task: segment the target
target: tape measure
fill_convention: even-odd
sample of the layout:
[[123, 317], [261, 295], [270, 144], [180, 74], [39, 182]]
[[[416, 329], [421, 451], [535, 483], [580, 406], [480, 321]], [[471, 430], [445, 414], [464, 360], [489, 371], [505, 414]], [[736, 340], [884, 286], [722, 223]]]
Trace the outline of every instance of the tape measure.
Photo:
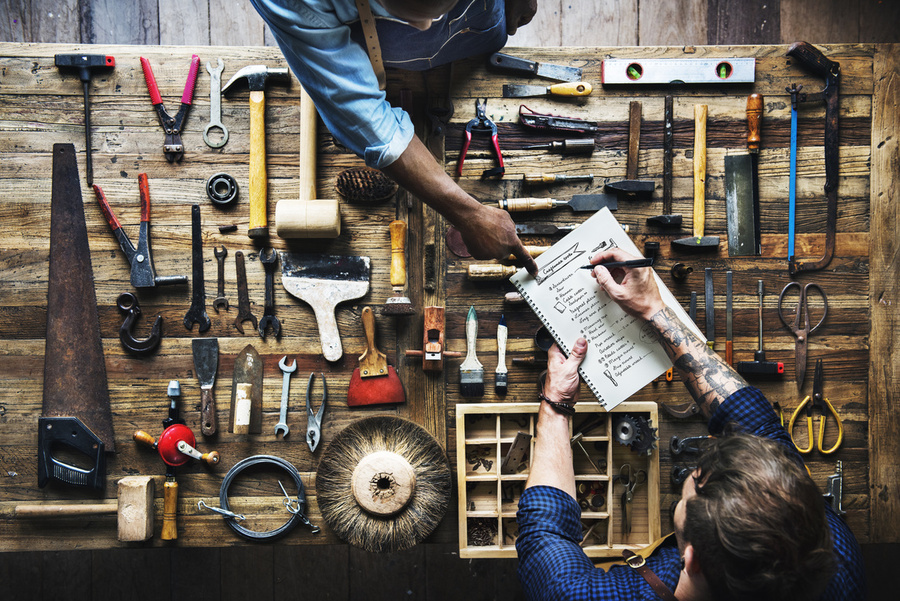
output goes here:
[[674, 58], [670, 59], [607, 59], [602, 62], [601, 82], [605, 85], [646, 84], [668, 84], [685, 83], [690, 84], [751, 83], [755, 81], [755, 58]]

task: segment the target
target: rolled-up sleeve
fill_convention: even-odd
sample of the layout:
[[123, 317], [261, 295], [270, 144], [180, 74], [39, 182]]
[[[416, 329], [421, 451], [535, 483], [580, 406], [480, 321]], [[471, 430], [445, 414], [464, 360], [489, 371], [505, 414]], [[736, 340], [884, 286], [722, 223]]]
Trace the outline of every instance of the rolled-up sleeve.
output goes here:
[[331, 133], [339, 142], [364, 159], [368, 166], [382, 168], [392, 163], [404, 152], [414, 135], [413, 123], [402, 109], [390, 107], [384, 92], [380, 90], [365, 49], [351, 39], [350, 28], [344, 21], [347, 15], [337, 15], [331, 2], [302, 2], [298, 0], [250, 0], [269, 26], [290, 67], [314, 102], [321, 117]]

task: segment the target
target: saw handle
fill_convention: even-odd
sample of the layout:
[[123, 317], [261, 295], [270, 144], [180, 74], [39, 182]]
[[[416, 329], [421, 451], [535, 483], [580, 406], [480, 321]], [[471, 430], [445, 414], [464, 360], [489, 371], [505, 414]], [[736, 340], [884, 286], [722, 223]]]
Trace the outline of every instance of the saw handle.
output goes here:
[[761, 138], [760, 135], [762, 114], [763, 110], [763, 98], [759, 93], [754, 93], [748, 96], [746, 110], [748, 126], [748, 150], [751, 152], [759, 152]]
[[801, 64], [816, 74], [824, 79], [835, 78], [840, 74], [840, 64], [829, 59], [815, 47], [808, 42], [802, 41], [791, 45], [787, 53], [788, 56], [792, 56]]
[[693, 163], [694, 196], [693, 205], [693, 235], [698, 238], [703, 237], [705, 229], [705, 219], [706, 171], [707, 164], [706, 147], [706, 130], [708, 109], [707, 105], [698, 104], [694, 106], [695, 129]]
[[392, 286], [401, 287], [405, 285], [407, 272], [406, 267], [405, 253], [407, 234], [407, 223], [401, 220], [395, 220], [389, 226], [391, 241], [391, 255], [390, 282]]

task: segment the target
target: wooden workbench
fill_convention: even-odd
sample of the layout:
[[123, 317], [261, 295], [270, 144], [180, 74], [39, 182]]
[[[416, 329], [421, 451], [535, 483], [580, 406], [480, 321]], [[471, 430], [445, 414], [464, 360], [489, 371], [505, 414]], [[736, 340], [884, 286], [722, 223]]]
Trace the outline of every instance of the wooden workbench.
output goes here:
[[[447, 306], [447, 348], [464, 351], [464, 312], [474, 304], [480, 319], [478, 352], [487, 372], [485, 402], [499, 401], [492, 389], [497, 319], [507, 314], [510, 356], [531, 356], [537, 320], [526, 307], [504, 304], [508, 283], [474, 284], [465, 278], [468, 260], [455, 257], [444, 246], [444, 220], [401, 192], [397, 202], [364, 207], [343, 202], [343, 235], [332, 241], [269, 241], [277, 249], [371, 256], [371, 290], [364, 298], [337, 309], [345, 357], [330, 364], [319, 355], [318, 336], [310, 308], [276, 286], [276, 311], [285, 332], [280, 340], [236, 333], [234, 251], [244, 250], [255, 315], [262, 316], [263, 272], [256, 245], [246, 236], [249, 115], [246, 87], [223, 101], [223, 119], [232, 134], [226, 147], [207, 148], [201, 135], [209, 116], [209, 77], [202, 65], [223, 58], [226, 78], [248, 64], [285, 65], [274, 48], [127, 47], [0, 44], [0, 311], [0, 550], [99, 548], [118, 546], [113, 517], [36, 523], [9, 517], [17, 501], [96, 500], [90, 492], [57, 486], [37, 488], [36, 441], [42, 394], [50, 189], [50, 148], [57, 142], [74, 142], [78, 154], [118, 451], [109, 461], [105, 498], [113, 498], [116, 479], [134, 473], [157, 475], [157, 517], [161, 519], [163, 466], [155, 452], [135, 446], [130, 437], [137, 428], [158, 435], [167, 410], [167, 381], [178, 378], [182, 387], [181, 413], [198, 435], [200, 450], [219, 450], [223, 462], [211, 470], [195, 463], [179, 470], [179, 546], [220, 546], [241, 544], [216, 515], [196, 509], [198, 499], [217, 505], [220, 480], [233, 464], [248, 455], [275, 454], [291, 461], [304, 476], [312, 521], [324, 529], [315, 537], [301, 526], [283, 540], [289, 544], [339, 542], [322, 521], [316, 504], [315, 469], [323, 448], [311, 455], [303, 439], [305, 379], [310, 372], [324, 372], [329, 386], [323, 445], [351, 421], [374, 411], [350, 411], [345, 404], [347, 384], [364, 344], [359, 318], [363, 306], [379, 307], [390, 294], [388, 223], [397, 216], [409, 220], [410, 294], [421, 313], [409, 321], [378, 317], [378, 342], [403, 377], [409, 402], [380, 412], [411, 418], [437, 436], [455, 466], [453, 419], [458, 396], [458, 360], [449, 360], [443, 374], [427, 375], [402, 352], [422, 345], [421, 306], [432, 304]], [[645, 226], [645, 218], [662, 212], [659, 192], [650, 203], [620, 203], [617, 219], [628, 224], [639, 247], [647, 240], [661, 241], [660, 275], [685, 305], [691, 290], [702, 291], [702, 268], [715, 269], [718, 331], [724, 325], [724, 271], [734, 270], [735, 360], [751, 359], [757, 345], [756, 280], [766, 283], [765, 346], [770, 359], [786, 362], [785, 380], [758, 385], [790, 412], [811, 388], [814, 359], [825, 359], [825, 391], [844, 419], [845, 441], [835, 457], [812, 456], [808, 466], [821, 486], [839, 458], [844, 464], [844, 500], [848, 521], [862, 543], [900, 541], [900, 520], [897, 516], [898, 420], [893, 404], [898, 382], [893, 305], [897, 302], [896, 213], [891, 177], [897, 172], [900, 92], [896, 80], [900, 51], [896, 45], [821, 47], [825, 54], [841, 63], [841, 163], [837, 248], [829, 268], [798, 279], [819, 282], [829, 295], [829, 320], [811, 340], [808, 374], [802, 393], [794, 383], [793, 340], [775, 313], [777, 294], [786, 283], [789, 98], [783, 88], [794, 81], [815, 92], [823, 83], [788, 63], [783, 46], [686, 49], [697, 56], [755, 56], [757, 84], [699, 89], [604, 89], [599, 83], [602, 58], [681, 56], [684, 48], [562, 48], [526, 53], [536, 60], [582, 66], [595, 91], [585, 102], [525, 101], [534, 110], [602, 121], [596, 152], [589, 158], [562, 157], [521, 148], [549, 137], [525, 133], [515, 123], [519, 102], [501, 99], [501, 85], [512, 80], [487, 72], [478, 60], [428, 74], [390, 73], [388, 95], [399, 106], [401, 89], [411, 89], [414, 118], [425, 124], [424, 106], [442, 106], [449, 82], [454, 112], [445, 139], [431, 137], [428, 143], [454, 173], [465, 123], [474, 116], [475, 97], [488, 97], [488, 114], [499, 126], [507, 173], [502, 182], [478, 179], [494, 159], [483, 139], [474, 140], [460, 184], [482, 201], [525, 195], [519, 176], [536, 171], [596, 174], [594, 183], [551, 188], [534, 194], [567, 197], [625, 176], [628, 101], [643, 101], [643, 120], [639, 176], [661, 182], [662, 96], [676, 94], [675, 211], [691, 218], [692, 104], [709, 104], [707, 233], [724, 238], [718, 255], [683, 256], [672, 252], [669, 235]], [[190, 285], [141, 291], [140, 335], [157, 313], [163, 315], [165, 338], [157, 355], [135, 359], [119, 344], [116, 296], [131, 289], [128, 265], [85, 183], [82, 88], [75, 74], [61, 74], [53, 65], [54, 53], [79, 51], [116, 56], [116, 70], [93, 78], [91, 87], [94, 175], [133, 241], [140, 219], [137, 174], [149, 174], [154, 260], [160, 275], [190, 274], [190, 205], [202, 205], [206, 286], [212, 328], [204, 335], [219, 337], [220, 359], [215, 391], [224, 431], [235, 355], [251, 342], [265, 363], [263, 434], [246, 439], [224, 432], [209, 442], [199, 436], [199, 385], [193, 373], [190, 333], [180, 323], [190, 304]], [[722, 156], [744, 148], [744, 98], [755, 90], [766, 98], [760, 171], [763, 221], [763, 258], [728, 259], [726, 248]], [[270, 224], [276, 201], [298, 197], [299, 83], [288, 88], [273, 86], [266, 92]], [[803, 107], [800, 125], [798, 255], [821, 257], [824, 212], [821, 108]], [[162, 156], [163, 133], [149, 100], [137, 57], [150, 59], [166, 106], [176, 111], [192, 52], [203, 61], [184, 135], [184, 162], [170, 166]], [[668, 506], [678, 495], [669, 482], [668, 438], [704, 433], [700, 418], [677, 422], [663, 416], [659, 425], [663, 531], [669, 527]], [[318, 197], [334, 197], [333, 182], [339, 171], [362, 162], [335, 144], [320, 122]], [[292, 387], [289, 442], [274, 437], [281, 387], [280, 357], [296, 354], [298, 367]], [[205, 197], [205, 179], [221, 170], [236, 176], [243, 196], [235, 209], [219, 211]], [[233, 309], [216, 315], [214, 244], [227, 246], [226, 292]], [[537, 371], [511, 368], [508, 401], [533, 400]], [[689, 399], [679, 382], [646, 386], [634, 399], [678, 403]], [[265, 480], [252, 493], [260, 505], [280, 507], [280, 491]], [[457, 526], [453, 504], [431, 541], [454, 542]], [[674, 285], [667, 270], [677, 258], [695, 269], [684, 285]], [[545, 218], [561, 225], [585, 219], [564, 209]], [[238, 232], [220, 235], [217, 225], [238, 224]], [[725, 352], [721, 334], [715, 349]]]

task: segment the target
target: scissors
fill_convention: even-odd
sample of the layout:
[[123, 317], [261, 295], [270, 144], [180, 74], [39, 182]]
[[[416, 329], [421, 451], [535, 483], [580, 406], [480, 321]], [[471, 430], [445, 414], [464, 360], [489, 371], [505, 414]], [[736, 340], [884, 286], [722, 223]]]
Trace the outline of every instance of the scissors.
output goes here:
[[[823, 390], [823, 362], [819, 358], [816, 363], [812, 396], [806, 396], [791, 416], [789, 424], [789, 430], [792, 441], [800, 453], [806, 454], [811, 452], [814, 446], [813, 423], [813, 414], [818, 411], [819, 417], [818, 437], [815, 444], [820, 453], [827, 454], [834, 453], [842, 443], [843, 435], [843, 429], [842, 422], [836, 410], [829, 400], [824, 397]], [[808, 438], [808, 443], [806, 447], [799, 447], [793, 433], [795, 422], [805, 406]], [[834, 445], [828, 449], [824, 449], [824, 438], [826, 427], [826, 422], [829, 414], [834, 418], [838, 432], [837, 439]]]
[[624, 488], [621, 499], [623, 518], [623, 534], [630, 534], [632, 522], [632, 509], [635, 489], [638, 485], [646, 483], [647, 479], [647, 474], [645, 470], [636, 470], [628, 463], [621, 465], [618, 477], [619, 481], [623, 484]]
[[[826, 295], [820, 286], [814, 283], [809, 283], [804, 286], [797, 282], [789, 282], [780, 293], [778, 303], [778, 310], [779, 316], [784, 325], [790, 329], [796, 339], [795, 346], [795, 358], [798, 389], [802, 388], [805, 377], [809, 336], [821, 326], [827, 316], [828, 308]], [[815, 326], [810, 327], [809, 302], [810, 290], [816, 290], [822, 299], [823, 309], [822, 317]], [[787, 293], [795, 287], [800, 291], [796, 306], [793, 322], [789, 324], [785, 317], [782, 308], [783, 301]]]

